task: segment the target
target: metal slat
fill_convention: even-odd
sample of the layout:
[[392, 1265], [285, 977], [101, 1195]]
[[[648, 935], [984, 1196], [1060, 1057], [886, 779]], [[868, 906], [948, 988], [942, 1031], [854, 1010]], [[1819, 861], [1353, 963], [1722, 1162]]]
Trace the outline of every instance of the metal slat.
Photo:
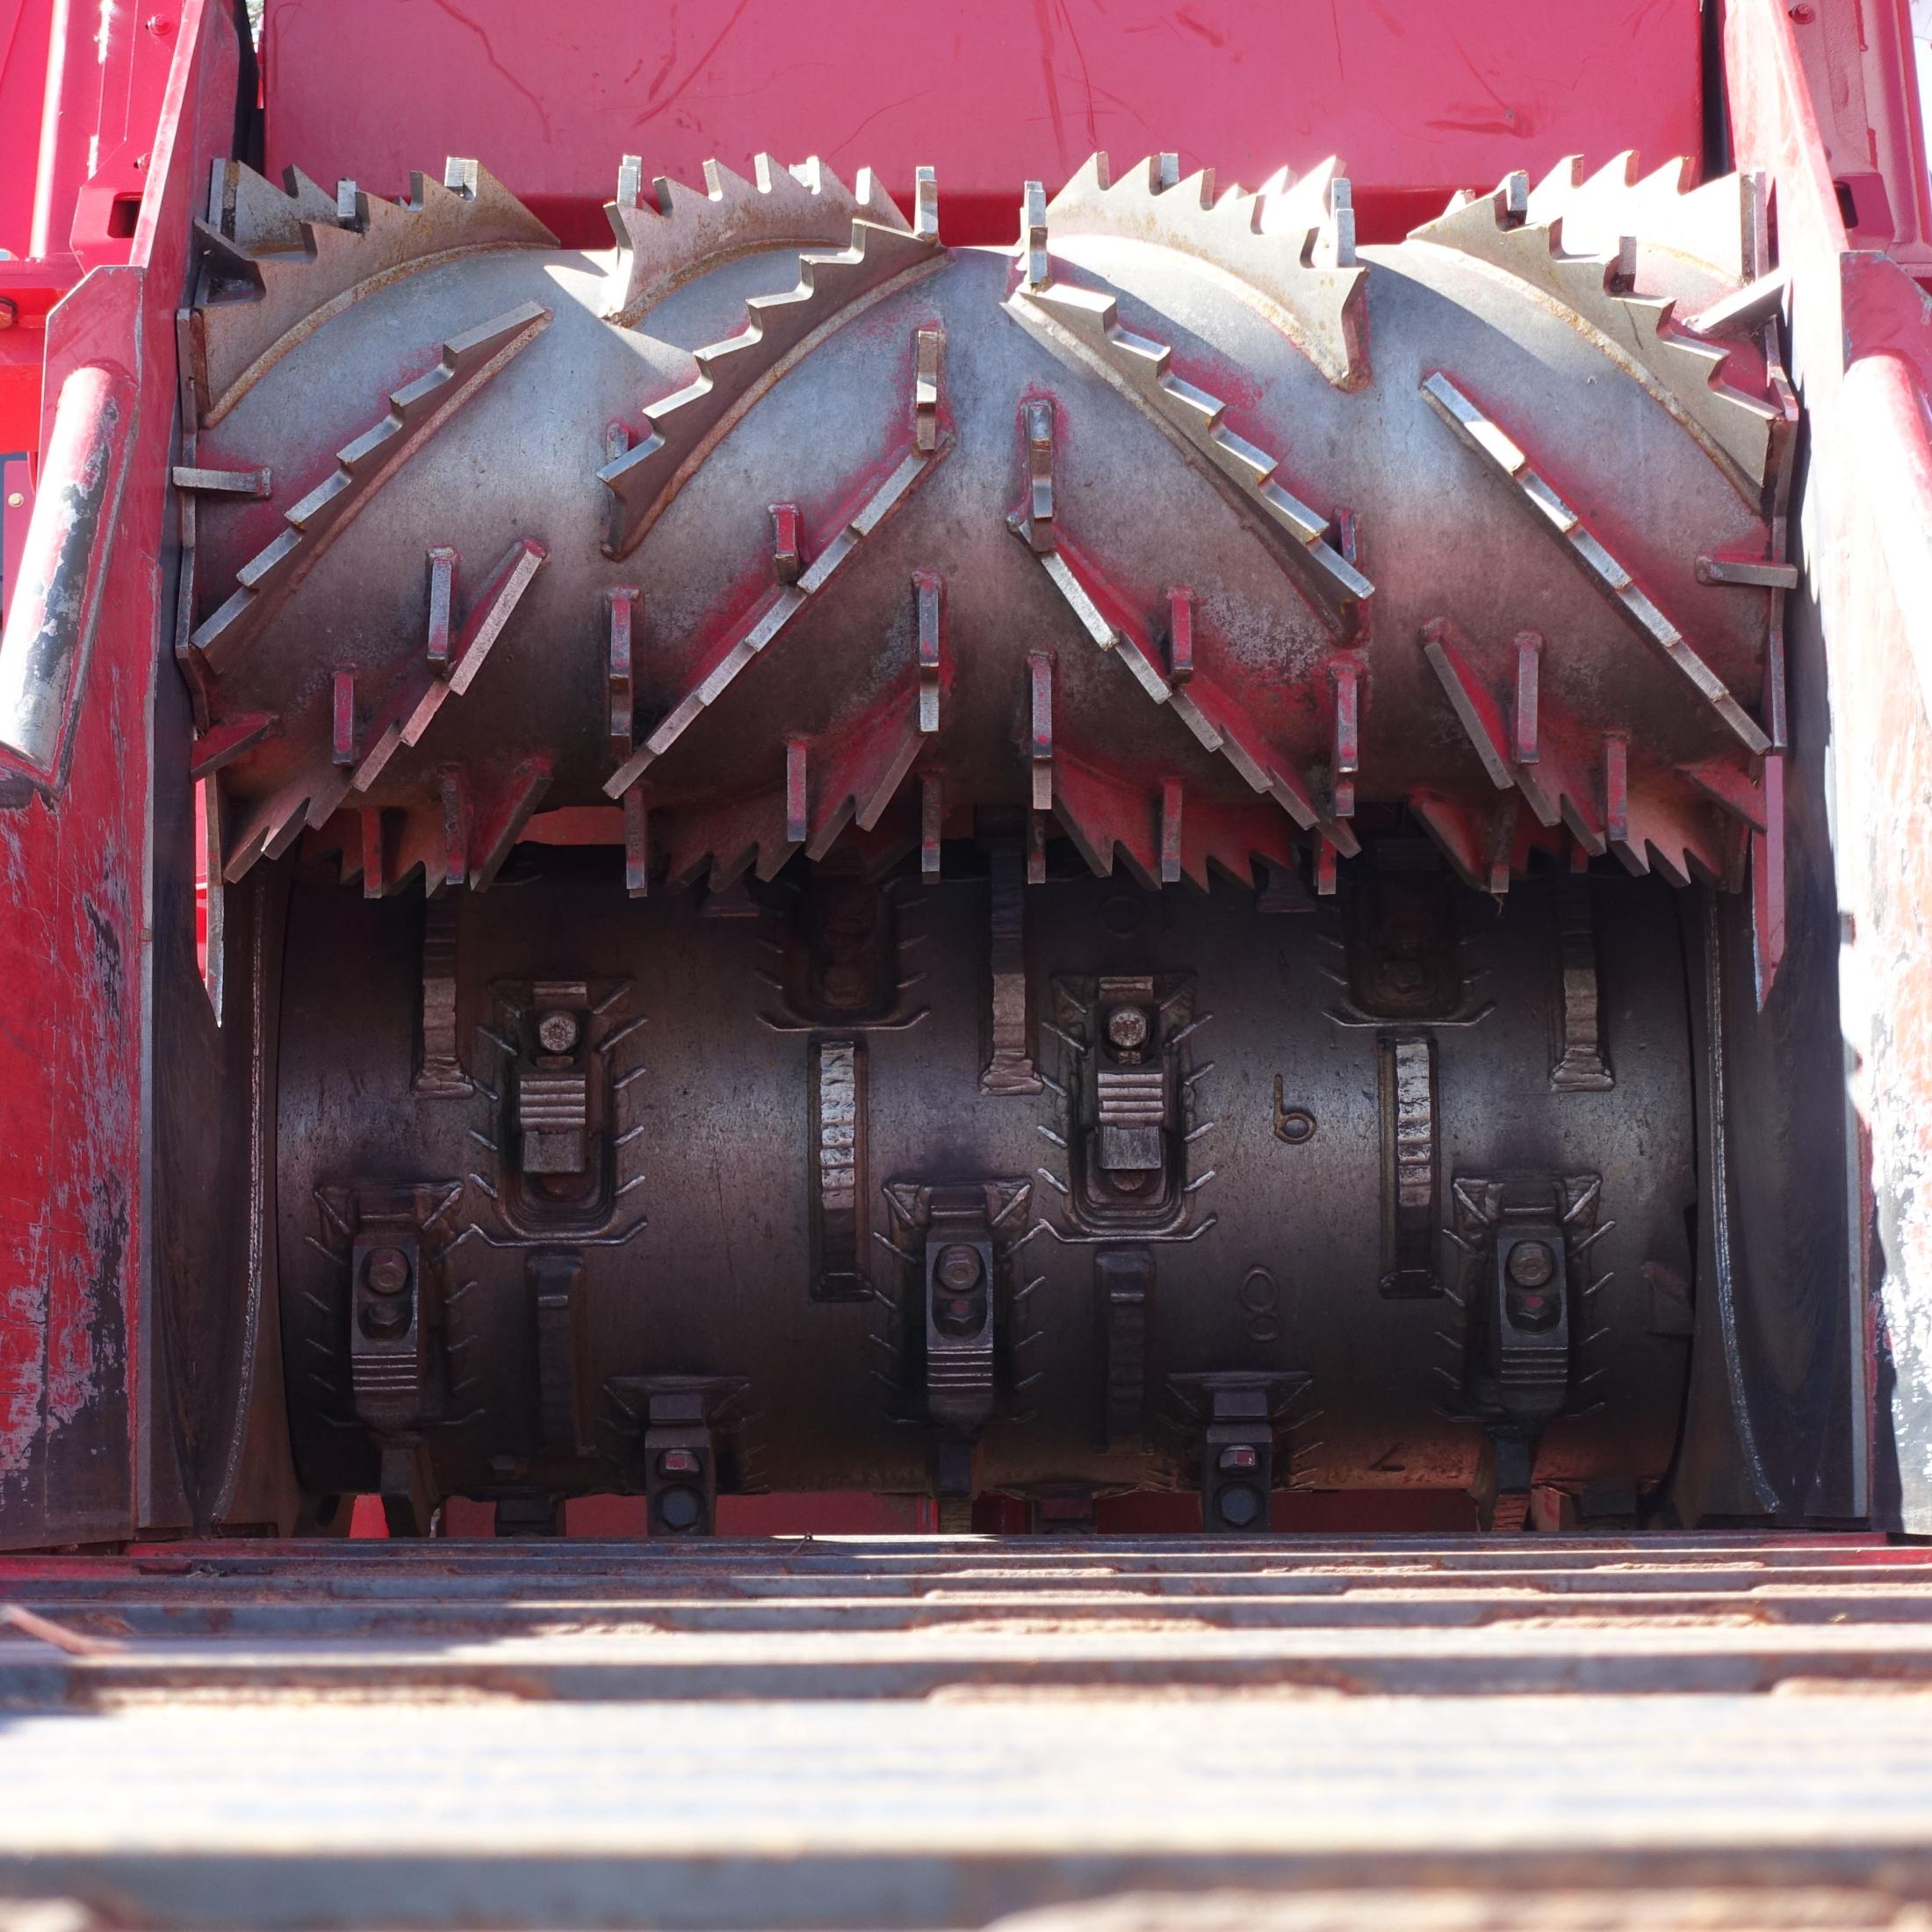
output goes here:
[[[0, 1896], [110, 1898], [130, 1921], [228, 1926], [983, 1927], [1057, 1900], [1031, 1932], [1305, 1928], [1280, 1914], [1322, 1892], [1321, 1928], [1540, 1925], [1534, 1900], [1561, 1889], [1549, 1923], [1670, 1925], [1676, 1886], [1704, 1928], [1913, 1923], [1932, 1896], [1932, 1552], [1864, 1538], [1460, 1539], [914, 1539], [163, 1546], [113, 1556], [0, 1558]], [[1205, 1918], [1079, 1901], [1216, 1890], [1251, 1892]], [[1729, 1919], [1712, 1886], [1738, 1891]]]

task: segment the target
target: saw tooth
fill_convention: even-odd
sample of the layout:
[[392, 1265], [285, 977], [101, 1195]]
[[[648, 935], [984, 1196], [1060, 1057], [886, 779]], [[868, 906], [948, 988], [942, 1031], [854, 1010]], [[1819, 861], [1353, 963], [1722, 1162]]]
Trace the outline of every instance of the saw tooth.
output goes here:
[[1526, 212], [1528, 220], [1537, 222], [1553, 220], [1568, 210], [1572, 195], [1583, 179], [1583, 158], [1579, 154], [1563, 156], [1540, 180], [1531, 186]]
[[1338, 161], [1331, 155], [1297, 177], [1284, 169], [1257, 191], [1255, 200], [1261, 205], [1258, 226], [1262, 234], [1299, 238], [1322, 227], [1331, 216], [1331, 191], [1337, 184], [1346, 184]]
[[632, 327], [670, 292], [725, 261], [749, 254], [787, 249], [836, 249], [850, 242], [856, 221], [902, 234], [910, 232], [905, 218], [865, 169], [854, 192], [815, 157], [786, 169], [763, 153], [755, 157], [752, 181], [713, 161], [705, 162], [703, 192], [660, 177], [656, 184], [656, 211], [625, 202], [621, 183], [619, 198], [607, 211], [619, 245], [602, 310], [606, 320], [619, 327]]
[[339, 219], [335, 197], [295, 168], [285, 170], [285, 191], [242, 162], [216, 163], [210, 222], [231, 235], [239, 247], [255, 252], [305, 248], [309, 224], [335, 224]]
[[1627, 152], [1570, 188], [1561, 202], [1575, 246], [1594, 253], [1609, 249], [1621, 234], [1638, 234], [1647, 248], [1681, 256], [1735, 287], [1753, 272], [1746, 260], [1745, 198], [1748, 191], [1745, 178], [1736, 173], [1692, 186], [1690, 161], [1678, 156], [1647, 175], [1638, 176], [1636, 155]]
[[1215, 170], [1205, 167], [1183, 178], [1174, 186], [1157, 191], [1164, 193], [1173, 193], [1189, 210], [1197, 207], [1203, 211], [1210, 210], [1215, 203]]
[[[862, 168], [856, 177], [853, 195], [859, 213], [864, 220], [878, 227], [910, 233], [909, 223], [870, 168]], [[826, 178], [834, 191], [841, 189], [837, 178], [828, 171]]]

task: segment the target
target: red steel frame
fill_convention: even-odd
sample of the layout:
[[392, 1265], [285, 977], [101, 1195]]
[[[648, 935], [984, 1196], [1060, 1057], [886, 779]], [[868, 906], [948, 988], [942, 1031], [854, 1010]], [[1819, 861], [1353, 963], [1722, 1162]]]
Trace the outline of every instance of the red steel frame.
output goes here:
[[[1435, 211], [1445, 192], [1579, 152], [1698, 150], [1702, 98], [1697, 0], [1554, 11], [1501, 0], [1460, 9], [1329, 8], [1325, 0], [982, 0], [969, 47], [951, 11], [859, 0], [808, 12], [735, 0], [714, 36], [650, 17], [613, 45], [612, 9], [576, 0], [537, 13], [521, 0], [278, 0], [267, 44], [268, 159], [398, 191], [406, 166], [475, 151], [571, 238], [594, 243], [616, 155], [645, 149], [648, 170], [692, 177], [708, 154], [743, 165], [754, 146], [873, 163], [900, 190], [918, 162], [939, 164], [949, 240], [1005, 240], [1023, 177], [1062, 174], [1092, 146], [1168, 147], [1251, 178], [1338, 148], [1351, 162], [1368, 236]], [[11, 598], [32, 513], [49, 517], [58, 477], [32, 474], [62, 407], [119, 390], [133, 407], [108, 434], [127, 482], [97, 552], [101, 616], [68, 695], [64, 766], [46, 771], [0, 757], [0, 1543], [121, 1540], [155, 1522], [145, 1448], [161, 1410], [150, 1310], [156, 825], [187, 812], [188, 783], [163, 647], [171, 628], [167, 479], [176, 438], [175, 314], [188, 287], [190, 223], [212, 158], [229, 153], [243, 46], [220, 0], [159, 0], [98, 11], [91, 0], [0, 0], [0, 535]], [[1904, 0], [1730, 0], [1723, 28], [1727, 103], [1736, 160], [1770, 181], [1810, 434], [1803, 557], [1826, 642], [1836, 760], [1838, 888], [1851, 947], [1847, 1036], [1884, 1045], [1856, 1085], [1894, 1343], [1932, 1323], [1932, 1192], [1917, 1184], [1932, 1157], [1932, 976], [1922, 964], [1932, 880], [1920, 802], [1932, 790], [1932, 312], [1914, 274], [1932, 274], [1932, 213]], [[1932, 1483], [1905, 1504], [1908, 1526], [1932, 1530]]]

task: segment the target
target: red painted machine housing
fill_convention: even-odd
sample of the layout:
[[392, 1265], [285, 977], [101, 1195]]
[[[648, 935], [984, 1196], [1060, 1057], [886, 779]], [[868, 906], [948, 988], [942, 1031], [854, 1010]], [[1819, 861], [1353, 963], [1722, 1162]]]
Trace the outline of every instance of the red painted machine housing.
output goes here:
[[[1179, 151], [1183, 175], [1213, 167], [1222, 184], [1246, 184], [1337, 154], [1352, 176], [1361, 240], [1393, 239], [1438, 212], [1451, 192], [1575, 151], [1599, 160], [1629, 148], [1654, 161], [1701, 151], [1702, 87], [1698, 0], [1616, 0], [1600, 6], [1335, 4], [1321, 0], [982, 0], [951, 9], [863, 4], [809, 9], [762, 0], [625, 11], [571, 0], [533, 10], [516, 0], [478, 0], [458, 11], [433, 0], [280, 0], [270, 7], [263, 51], [266, 172], [294, 163], [320, 181], [350, 176], [371, 192], [405, 191], [410, 169], [488, 131], [489, 166], [570, 245], [607, 246], [602, 213], [619, 154], [639, 154], [646, 175], [695, 181], [707, 158], [743, 171], [759, 150], [789, 162], [812, 154], [841, 175], [868, 164], [907, 205], [915, 166], [935, 168], [943, 234], [953, 245], [1012, 242], [1021, 183], [1066, 180], [1092, 152]], [[408, 51], [396, 61], [343, 57], [386, 45]]]
[[[220, 0], [162, 0], [102, 13], [78, 0], [0, 1], [0, 552], [11, 588], [55, 408], [70, 376], [105, 367], [133, 385], [124, 489], [104, 554], [102, 615], [71, 691], [65, 768], [49, 775], [0, 760], [0, 1545], [110, 1541], [208, 1522], [233, 1488], [191, 1493], [192, 1361], [163, 1333], [151, 1287], [160, 1268], [194, 1270], [232, 1237], [167, 1198], [169, 1123], [185, 1109], [247, 1104], [247, 1056], [198, 1000], [188, 707], [164, 652], [172, 624], [167, 480], [177, 433], [174, 317], [189, 288], [189, 233], [213, 158], [234, 151], [237, 76], [252, 71], [245, 35]], [[1630, 0], [1598, 8], [1330, 6], [1326, 0], [984, 0], [962, 12], [856, 0], [814, 11], [752, 0], [704, 11], [469, 0], [270, 0], [262, 87], [265, 161], [390, 194], [446, 152], [479, 154], [570, 242], [599, 243], [616, 155], [639, 154], [646, 172], [693, 179], [710, 155], [742, 168], [755, 150], [871, 163], [902, 198], [919, 163], [937, 168], [944, 233], [958, 242], [1009, 239], [1023, 180], [1063, 177], [1090, 149], [1179, 149], [1183, 164], [1248, 180], [1337, 151], [1350, 165], [1365, 240], [1401, 232], [1459, 187], [1486, 188], [1512, 169], [1636, 147], [1649, 159], [1706, 148], [1706, 53], [1698, 0]], [[1901, 1306], [1932, 1291], [1913, 1265], [1932, 1193], [1914, 1186], [1932, 1121], [1932, 1013], [1921, 959], [1927, 900], [1914, 803], [1932, 789], [1932, 705], [1913, 667], [1932, 659], [1931, 321], [1911, 272], [1932, 270], [1932, 224], [1904, 0], [1732, 0], [1723, 24], [1723, 112], [1736, 162], [1769, 175], [1813, 439], [1805, 562], [1843, 720], [1836, 853], [1840, 903], [1869, 964], [1856, 978], [1864, 1034], [1887, 1042], [1859, 1087], [1864, 1169]]]

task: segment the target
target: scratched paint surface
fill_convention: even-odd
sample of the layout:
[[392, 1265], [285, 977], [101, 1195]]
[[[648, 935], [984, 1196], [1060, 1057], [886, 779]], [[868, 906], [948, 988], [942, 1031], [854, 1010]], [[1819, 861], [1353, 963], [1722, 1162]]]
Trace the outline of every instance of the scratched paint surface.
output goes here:
[[[1485, 0], [1452, 8], [1364, 0], [979, 0], [969, 6], [909, 6], [898, 0], [800, 7], [788, 0], [673, 0], [646, 8], [613, 8], [599, 0], [551, 0], [538, 31], [525, 0], [270, 0], [264, 54], [268, 174], [294, 162], [323, 181], [350, 175], [372, 191], [403, 191], [410, 168], [437, 168], [444, 153], [477, 155], [521, 196], [579, 200], [598, 242], [620, 153], [641, 154], [646, 171], [695, 182], [708, 156], [741, 169], [762, 148], [788, 162], [815, 154], [838, 170], [869, 163], [903, 198], [919, 163], [936, 166], [944, 231], [952, 242], [1011, 241], [1020, 183], [1035, 176], [1057, 184], [1097, 148], [1123, 164], [1160, 148], [1247, 183], [1339, 152], [1358, 185], [1433, 191], [1492, 184], [1515, 167], [1546, 168], [1570, 151], [1604, 159], [1631, 147], [1653, 162], [1700, 151], [1697, 0], [1611, 0], [1606, 5], [1535, 7]], [[395, 60], [342, 61], [342, 48], [393, 47]]]
[[[130, 1533], [135, 1510], [131, 1425], [141, 1366], [136, 1343], [147, 1078], [144, 1007], [149, 951], [145, 920], [151, 766], [150, 708], [159, 665], [167, 468], [173, 439], [173, 314], [185, 280], [189, 182], [205, 180], [206, 158], [230, 138], [237, 55], [224, 8], [191, 0], [179, 15], [179, 46], [130, 266], [95, 269], [54, 315], [47, 335], [49, 394], [75, 370], [95, 364], [131, 374], [144, 391], [126, 490], [119, 508], [92, 654], [75, 696], [72, 762], [59, 795], [0, 806], [0, 1546], [112, 1539]], [[186, 790], [184, 766], [169, 778]]]
[[[126, 1506], [126, 1305], [135, 1265], [141, 1046], [139, 879], [148, 777], [142, 679], [113, 676], [112, 648], [97, 655], [65, 804], [55, 810], [39, 801], [0, 816], [0, 983], [12, 990], [0, 1006], [0, 1143], [9, 1152], [0, 1180], [0, 1539], [43, 1522], [78, 1539], [119, 1529]], [[109, 588], [133, 616], [153, 565], [136, 552], [119, 560]], [[100, 642], [134, 650], [144, 640], [108, 629]]]
[[1901, 270], [1878, 256], [1847, 253], [1848, 242], [1792, 32], [1782, 8], [1734, 9], [1725, 32], [1732, 121], [1740, 165], [1763, 167], [1774, 183], [1782, 261], [1789, 270], [1793, 371], [1808, 415], [1808, 461], [1799, 551], [1822, 626], [1830, 705], [1829, 770], [1841, 934], [1841, 1006], [1850, 1095], [1870, 1143], [1869, 1187], [1883, 1257], [1874, 1489], [1880, 1516], [1919, 1534], [1932, 1532], [1932, 855], [1924, 833], [1932, 796], [1932, 449], [1926, 400], [1932, 393], [1932, 304]]

